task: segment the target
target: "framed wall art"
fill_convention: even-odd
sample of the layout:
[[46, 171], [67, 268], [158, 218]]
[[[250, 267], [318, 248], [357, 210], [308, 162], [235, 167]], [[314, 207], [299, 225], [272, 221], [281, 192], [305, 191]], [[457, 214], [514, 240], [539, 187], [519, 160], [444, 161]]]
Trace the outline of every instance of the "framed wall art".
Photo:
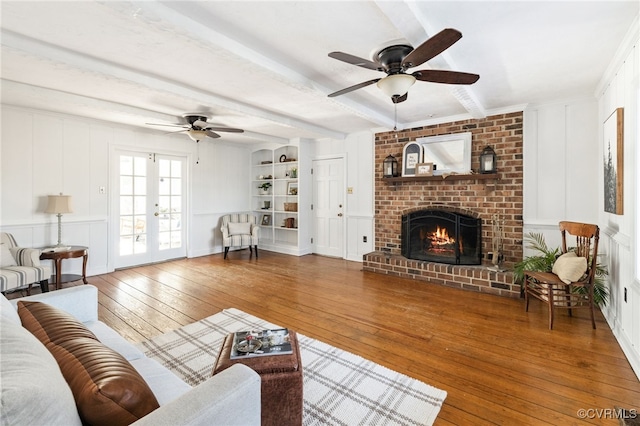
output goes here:
[[262, 216], [261, 225], [264, 226], [269, 226], [271, 225], [272, 215], [270, 214], [263, 214]]
[[624, 169], [623, 144], [623, 108], [617, 108], [605, 121], [603, 127], [603, 156], [604, 178], [604, 208], [605, 212], [621, 215], [623, 214], [623, 173]]
[[416, 176], [432, 176], [433, 174], [433, 163], [418, 163], [416, 166]]
[[298, 183], [296, 182], [289, 182], [287, 188], [287, 195], [298, 195]]
[[404, 146], [403, 151], [402, 176], [416, 176], [416, 165], [422, 162], [422, 146], [415, 142], [409, 142]]

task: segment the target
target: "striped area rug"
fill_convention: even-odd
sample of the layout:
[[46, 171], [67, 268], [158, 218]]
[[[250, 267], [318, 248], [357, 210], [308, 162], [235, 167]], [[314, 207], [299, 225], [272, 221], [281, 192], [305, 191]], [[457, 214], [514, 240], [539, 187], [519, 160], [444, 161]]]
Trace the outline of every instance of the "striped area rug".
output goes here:
[[[358, 356], [298, 333], [303, 370], [304, 402], [303, 425], [429, 425], [434, 422], [446, 396], [446, 392], [433, 387]], [[139, 344], [141, 350], [171, 370], [189, 384], [195, 386], [209, 377], [225, 336], [233, 332], [249, 329], [274, 328], [278, 326], [233, 308], [228, 309], [197, 322]]]

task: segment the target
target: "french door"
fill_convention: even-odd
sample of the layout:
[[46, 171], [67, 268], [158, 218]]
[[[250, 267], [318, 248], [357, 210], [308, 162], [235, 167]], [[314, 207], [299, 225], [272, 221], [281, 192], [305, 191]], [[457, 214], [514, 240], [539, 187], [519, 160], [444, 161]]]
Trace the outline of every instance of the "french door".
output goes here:
[[344, 207], [345, 203], [344, 196], [344, 162], [342, 158], [332, 158], [334, 159], [313, 160], [312, 164], [313, 170], [312, 178], [313, 184], [313, 208], [314, 232], [314, 253], [329, 256], [344, 257]]
[[113, 227], [112, 238], [115, 244], [114, 268], [120, 268], [162, 261], [186, 256], [185, 232], [186, 206], [186, 157], [125, 151], [118, 151], [116, 155], [117, 181], [114, 185], [114, 196], [112, 200], [114, 221], [118, 225]]

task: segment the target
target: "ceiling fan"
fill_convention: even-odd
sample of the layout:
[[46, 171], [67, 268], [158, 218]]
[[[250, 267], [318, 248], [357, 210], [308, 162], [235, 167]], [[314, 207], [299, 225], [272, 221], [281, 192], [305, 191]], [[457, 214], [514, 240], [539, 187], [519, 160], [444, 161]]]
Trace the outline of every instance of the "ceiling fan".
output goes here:
[[408, 94], [408, 90], [417, 80], [430, 82], [450, 84], [473, 84], [479, 79], [479, 75], [463, 72], [443, 70], [419, 70], [409, 74], [405, 72], [410, 68], [421, 65], [441, 53], [463, 37], [458, 30], [447, 28], [427, 40], [415, 49], [407, 44], [397, 44], [383, 48], [372, 55], [372, 61], [342, 52], [331, 52], [328, 56], [347, 63], [368, 69], [385, 72], [388, 76], [363, 82], [329, 94], [328, 97], [335, 97], [376, 83], [379, 88], [396, 103], [406, 101]]
[[188, 114], [184, 114], [183, 117], [187, 123], [164, 124], [154, 123], [145, 123], [151, 125], [177, 127], [184, 128], [176, 132], [185, 132], [193, 140], [197, 142], [207, 137], [214, 138], [219, 138], [222, 136], [215, 132], [243, 133], [245, 130], [221, 126], [217, 126], [207, 122], [208, 117], [200, 113], [190, 113]]

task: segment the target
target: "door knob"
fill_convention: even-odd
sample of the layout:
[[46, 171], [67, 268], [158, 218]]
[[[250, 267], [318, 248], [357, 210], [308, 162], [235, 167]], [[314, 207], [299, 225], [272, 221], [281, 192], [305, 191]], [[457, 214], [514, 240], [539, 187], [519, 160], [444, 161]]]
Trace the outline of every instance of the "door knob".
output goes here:
[[344, 215], [342, 213], [338, 213], [338, 217], [342, 217]]
[[155, 211], [154, 216], [158, 217], [156, 216], [159, 216], [159, 214], [160, 213], [156, 212]]

